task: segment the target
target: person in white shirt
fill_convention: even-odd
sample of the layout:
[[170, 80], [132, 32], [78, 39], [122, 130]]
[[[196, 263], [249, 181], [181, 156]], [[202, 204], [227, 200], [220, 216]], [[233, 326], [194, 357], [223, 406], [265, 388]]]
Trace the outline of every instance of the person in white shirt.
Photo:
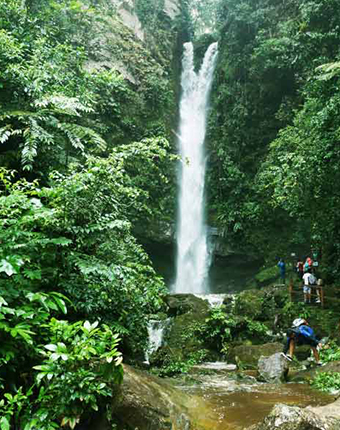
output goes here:
[[310, 272], [308, 271], [306, 271], [303, 276], [303, 281], [304, 285], [303, 286], [304, 302], [307, 303], [311, 303], [311, 286], [310, 277], [312, 276]]

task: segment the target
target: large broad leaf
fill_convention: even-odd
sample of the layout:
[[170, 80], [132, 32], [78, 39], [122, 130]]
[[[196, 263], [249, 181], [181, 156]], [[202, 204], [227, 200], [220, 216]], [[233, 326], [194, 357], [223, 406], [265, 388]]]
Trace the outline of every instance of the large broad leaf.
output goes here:
[[11, 263], [4, 259], [3, 258], [0, 262], [0, 272], [5, 272], [8, 276], [12, 276], [12, 275], [17, 273], [17, 272]]
[[64, 246], [68, 245], [72, 243], [72, 240], [62, 237], [58, 237], [60, 238], [55, 238], [50, 240], [51, 243], [58, 245]]
[[0, 421], [0, 426], [1, 430], [10, 430], [10, 425], [8, 420], [7, 417], [3, 416]]

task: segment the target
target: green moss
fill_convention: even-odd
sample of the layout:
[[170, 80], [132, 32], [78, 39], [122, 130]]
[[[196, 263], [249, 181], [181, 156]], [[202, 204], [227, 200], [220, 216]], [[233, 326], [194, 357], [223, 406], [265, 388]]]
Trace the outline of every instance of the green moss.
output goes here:
[[246, 290], [238, 295], [235, 304], [235, 313], [238, 315], [250, 317], [251, 319], [255, 319], [262, 315], [262, 308], [264, 300], [264, 293], [257, 290]]
[[256, 280], [258, 286], [265, 286], [276, 281], [278, 279], [279, 273], [277, 266], [275, 265], [276, 266], [268, 267], [262, 270], [255, 276], [255, 280]]

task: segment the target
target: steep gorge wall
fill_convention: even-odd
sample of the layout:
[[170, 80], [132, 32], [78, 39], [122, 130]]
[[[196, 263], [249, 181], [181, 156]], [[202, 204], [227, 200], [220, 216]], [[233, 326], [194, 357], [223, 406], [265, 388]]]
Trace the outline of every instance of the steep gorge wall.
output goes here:
[[[340, 9], [337, 1], [288, 0], [284, 2], [269, 0], [254, 1], [242, 0], [221, 0], [219, 14], [219, 54], [212, 94], [211, 111], [208, 134], [209, 146], [209, 162], [207, 186], [209, 197], [209, 223], [223, 230], [229, 242], [251, 248], [264, 255], [278, 256], [296, 251], [296, 243], [307, 245], [310, 232], [308, 216], [298, 222], [288, 211], [275, 208], [267, 190], [269, 183], [261, 183], [260, 175], [272, 161], [268, 157], [271, 151], [271, 144], [279, 135], [279, 131], [293, 124], [296, 112], [301, 109], [308, 96], [308, 84], [315, 75], [315, 67], [336, 60], [337, 52], [334, 48], [340, 44], [337, 28]], [[275, 158], [281, 159], [279, 152]]]
[[93, 33], [89, 39], [89, 59], [86, 66], [89, 71], [111, 70], [116, 72], [122, 76], [126, 85], [133, 94], [125, 118], [126, 127], [125, 132], [119, 134], [120, 141], [116, 140], [114, 144], [124, 141], [135, 140], [149, 136], [162, 134], [171, 137], [170, 131], [175, 121], [177, 107], [178, 75], [182, 41], [181, 4], [180, 0], [167, 0], [160, 2], [155, 2], [143, 0], [110, 0], [104, 4], [103, 0], [101, 19], [96, 21]]

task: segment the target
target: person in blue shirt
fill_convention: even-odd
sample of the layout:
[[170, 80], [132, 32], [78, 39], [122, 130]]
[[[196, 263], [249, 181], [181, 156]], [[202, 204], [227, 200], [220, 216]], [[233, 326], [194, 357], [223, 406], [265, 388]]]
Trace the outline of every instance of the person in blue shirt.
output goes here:
[[282, 281], [283, 284], [285, 284], [285, 272], [286, 268], [285, 263], [283, 259], [280, 259], [277, 265], [279, 267], [280, 271], [280, 277]]
[[309, 325], [307, 321], [301, 318], [298, 318], [293, 321], [292, 328], [287, 330], [287, 338], [285, 346], [282, 354], [288, 361], [292, 361], [296, 345], [309, 345], [313, 353], [315, 359], [315, 363], [320, 366], [323, 365], [321, 364], [318, 350], [322, 346], [320, 342], [316, 337], [313, 329]]

